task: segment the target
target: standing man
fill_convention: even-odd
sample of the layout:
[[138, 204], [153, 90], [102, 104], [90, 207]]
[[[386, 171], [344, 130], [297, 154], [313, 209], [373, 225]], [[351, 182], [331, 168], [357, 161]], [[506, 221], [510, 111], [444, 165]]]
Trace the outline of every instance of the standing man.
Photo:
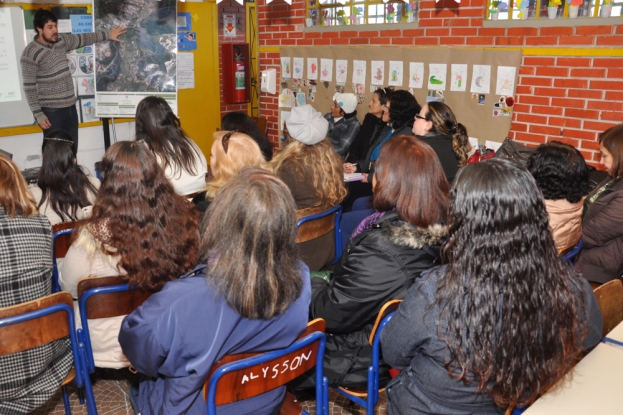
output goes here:
[[23, 88], [31, 110], [39, 125], [43, 130], [44, 137], [53, 130], [62, 130], [71, 135], [77, 150], [78, 146], [78, 117], [75, 105], [77, 100], [74, 89], [74, 84], [69, 67], [66, 52], [102, 41], [109, 40], [121, 42], [119, 36], [126, 32], [125, 28], [117, 26], [107, 32], [86, 33], [78, 35], [58, 33], [56, 16], [48, 10], [39, 9], [35, 14], [33, 22], [37, 33], [33, 41], [28, 44], [21, 57], [21, 62], [23, 77]]

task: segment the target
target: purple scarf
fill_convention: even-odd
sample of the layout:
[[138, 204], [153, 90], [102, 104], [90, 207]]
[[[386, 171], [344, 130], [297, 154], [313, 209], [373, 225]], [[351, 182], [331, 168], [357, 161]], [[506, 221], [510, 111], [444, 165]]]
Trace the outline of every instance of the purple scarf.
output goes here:
[[389, 212], [376, 212], [365, 218], [357, 227], [351, 236], [352, 238], [358, 235], [364, 231], [372, 228], [372, 227], [377, 221], [379, 219]]

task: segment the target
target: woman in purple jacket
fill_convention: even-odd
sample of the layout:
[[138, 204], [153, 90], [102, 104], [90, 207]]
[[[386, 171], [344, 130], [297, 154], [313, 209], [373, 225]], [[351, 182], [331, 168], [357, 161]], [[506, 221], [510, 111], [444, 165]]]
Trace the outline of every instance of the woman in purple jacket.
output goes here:
[[[167, 283], [161, 292], [155, 294], [124, 320], [119, 338], [123, 350], [135, 368], [142, 374], [138, 399], [138, 409], [143, 415], [160, 414], [206, 414], [206, 406], [200, 393], [213, 365], [225, 355], [275, 350], [289, 346], [306, 327], [310, 297], [309, 269], [297, 260], [295, 245], [296, 206], [289, 190], [281, 180], [261, 169], [251, 167], [244, 169], [218, 192], [203, 221], [201, 248], [203, 264], [178, 280]], [[282, 387], [250, 399], [218, 407], [220, 414], [272, 414], [278, 410], [286, 392]]]

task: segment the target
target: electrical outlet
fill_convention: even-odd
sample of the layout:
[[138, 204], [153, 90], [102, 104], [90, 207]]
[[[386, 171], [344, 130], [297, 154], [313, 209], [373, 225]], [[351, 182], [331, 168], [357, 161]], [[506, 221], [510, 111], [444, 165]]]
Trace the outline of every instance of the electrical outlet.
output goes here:
[[27, 161], [31, 161], [40, 159], [42, 157], [39, 155], [28, 155], [26, 159]]

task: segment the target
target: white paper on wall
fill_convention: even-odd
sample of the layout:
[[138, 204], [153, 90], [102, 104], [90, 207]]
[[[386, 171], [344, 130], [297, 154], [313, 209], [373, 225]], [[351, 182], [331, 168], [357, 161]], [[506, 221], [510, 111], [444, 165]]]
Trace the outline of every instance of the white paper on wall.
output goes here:
[[296, 79], [302, 79], [303, 77], [304, 65], [304, 58], [300, 57], [294, 57], [293, 60], [293, 78]]
[[514, 92], [514, 84], [515, 80], [516, 68], [514, 67], [502, 66], [498, 66], [497, 70], [496, 91], [496, 95], [513, 96]]
[[471, 86], [470, 92], [484, 94], [488, 94], [490, 91], [491, 65], [474, 65], [473, 70]]
[[424, 71], [424, 64], [421, 62], [410, 62], [409, 77], [409, 88], [423, 88]]
[[320, 80], [323, 81], [327, 81], [331, 82], [333, 79], [333, 59], [328, 59], [322, 58], [321, 61], [321, 65]]
[[384, 85], [385, 80], [384, 65], [384, 61], [371, 61], [371, 85]]
[[429, 64], [428, 87], [429, 90], [445, 91], [446, 87], [447, 64]]
[[468, 66], [467, 64], [451, 64], [450, 91], [466, 91]]
[[307, 58], [307, 79], [314, 80], [318, 80], [318, 59], [316, 58]]
[[347, 82], [348, 62], [347, 60], [336, 60], [336, 83], [340, 84], [344, 84]]
[[281, 75], [283, 79], [290, 79], [292, 74], [291, 69], [291, 64], [290, 57], [281, 57]]
[[365, 84], [366, 74], [366, 61], [354, 60], [353, 63], [353, 72], [352, 83], [357, 84]]
[[403, 61], [389, 61], [389, 75], [388, 86], [397, 86], [399, 87], [403, 85]]

